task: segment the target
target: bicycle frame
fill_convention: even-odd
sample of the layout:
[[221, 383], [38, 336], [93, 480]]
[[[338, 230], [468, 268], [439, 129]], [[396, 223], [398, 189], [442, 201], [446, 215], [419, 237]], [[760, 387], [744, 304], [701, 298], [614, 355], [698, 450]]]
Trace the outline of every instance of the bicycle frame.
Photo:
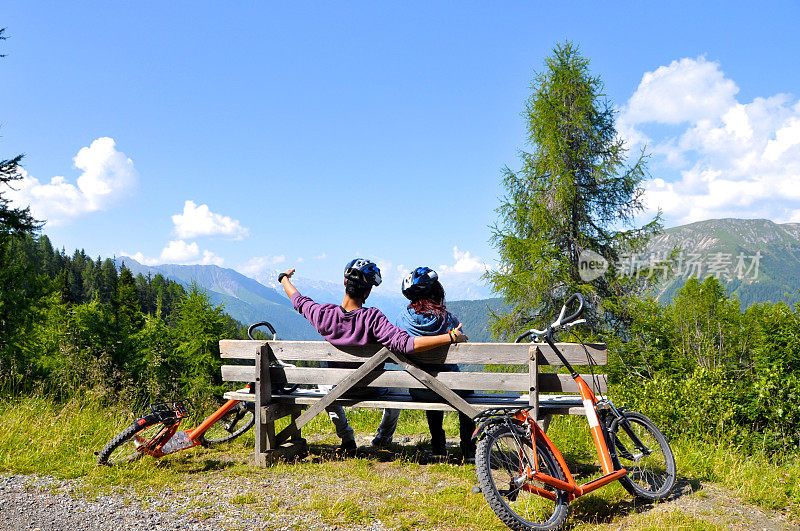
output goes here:
[[[600, 478], [593, 480], [582, 485], [578, 485], [571, 473], [560, 451], [526, 409], [517, 411], [513, 416], [520, 424], [529, 427], [533, 452], [533, 470], [524, 455], [520, 455], [521, 461], [529, 464], [519, 471], [521, 475], [516, 481], [525, 490], [552, 500], [556, 500], [556, 494], [528, 483], [534, 480], [559, 489], [567, 493], [570, 501], [619, 479], [627, 474], [627, 470], [623, 468], [615, 470], [607, 442], [605, 426], [601, 427], [597, 409], [598, 399], [583, 379], [563, 355], [555, 344], [553, 337], [554, 328], [551, 324], [541, 336], [569, 371], [578, 388], [591, 434], [604, 475]], [[536, 449], [537, 438], [546, 444], [551, 450], [564, 474], [566, 482], [540, 471]], [[608, 402], [613, 413], [623, 419], [623, 427], [637, 445], [641, 443], [616, 409]], [[573, 321], [582, 312], [583, 304], [581, 298], [581, 308], [566, 321]], [[568, 302], [566, 302], [557, 323], [561, 324]], [[519, 338], [518, 340], [535, 331], [531, 330]]]
[[138, 448], [142, 453], [155, 457], [161, 457], [168, 454], [198, 446], [202, 444], [202, 437], [207, 430], [235, 407], [241, 401], [233, 399], [227, 401], [217, 410], [194, 429], [178, 431], [179, 426], [184, 417], [176, 410], [175, 422], [167, 426], [146, 442], [142, 443]]
[[[598, 400], [587, 384], [579, 375], [575, 375], [575, 381], [578, 386], [584, 406], [586, 416], [601, 465], [604, 476], [579, 486], [568, 469], [565, 459], [556, 446], [548, 437], [528, 411], [522, 410], [515, 414], [514, 418], [531, 429], [532, 448], [536, 448], [537, 438], [541, 440], [549, 447], [565, 475], [565, 482], [540, 471], [537, 454], [533, 451], [533, 471], [529, 466], [522, 470], [520, 480], [530, 481], [534, 480], [567, 492], [570, 501], [584, 495], [621, 478], [627, 474], [627, 469], [614, 470], [610, 453], [606, 443], [606, 439], [599, 421], [596, 408]], [[525, 490], [552, 500], [557, 499], [554, 493], [527, 483], [521, 487]]]

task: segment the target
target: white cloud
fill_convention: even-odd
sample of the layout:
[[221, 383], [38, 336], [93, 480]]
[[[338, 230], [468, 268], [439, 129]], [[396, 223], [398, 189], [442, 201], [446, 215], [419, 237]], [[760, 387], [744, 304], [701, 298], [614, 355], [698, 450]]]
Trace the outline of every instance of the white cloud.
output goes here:
[[626, 123], [656, 122], [670, 124], [717, 118], [734, 104], [734, 97], [740, 90], [733, 81], [725, 78], [718, 63], [706, 61], [702, 56], [696, 59], [686, 58], [673, 62], [668, 66], [661, 66], [654, 71], [645, 73], [636, 91], [626, 105], [623, 116]]
[[218, 256], [214, 253], [208, 250], [203, 250], [203, 258], [200, 264], [205, 265], [213, 265], [222, 266], [224, 262], [223, 258]]
[[175, 226], [175, 232], [179, 238], [191, 238], [205, 236], [229, 236], [235, 239], [242, 239], [248, 235], [249, 230], [241, 225], [239, 221], [224, 215], [211, 212], [208, 206], [204, 204], [198, 207], [194, 201], [186, 200], [184, 206], [183, 213], [173, 215], [172, 219]]
[[764, 151], [764, 158], [769, 161], [774, 162], [778, 160], [783, 154], [791, 148], [800, 144], [800, 117], [795, 117], [788, 121], [788, 123], [776, 132], [775, 137], [769, 141]]
[[195, 242], [188, 244], [182, 240], [177, 240], [173, 241], [170, 241], [161, 253], [161, 259], [169, 263], [184, 263], [200, 256], [200, 252], [198, 244]]
[[158, 258], [150, 258], [139, 252], [132, 254], [122, 251], [119, 255], [129, 257], [140, 263], [145, 265], [152, 266], [157, 265], [161, 263]]
[[[687, 223], [704, 219], [724, 217], [760, 217], [781, 221], [793, 220], [800, 205], [800, 103], [785, 94], [756, 98], [749, 102], [737, 102], [736, 95], [739, 90], [734, 81], [727, 78], [718, 63], [709, 62], [702, 58], [685, 58], [647, 73], [620, 115], [620, 133], [631, 145], [647, 143], [654, 156], [656, 178], [646, 184], [646, 202], [650, 213], [661, 207], [669, 222]], [[680, 125], [669, 135], [649, 137], [645, 132], [651, 123]]]
[[169, 241], [157, 258], [146, 257], [143, 253], [139, 252], [132, 254], [121, 252], [121, 256], [128, 256], [140, 263], [151, 266], [161, 264], [176, 264], [187, 265], [194, 264], [222, 266], [224, 262], [223, 258], [208, 250], [201, 250], [196, 242], [188, 243], [182, 240]]
[[236, 267], [236, 270], [246, 276], [254, 278], [266, 272], [273, 270], [276, 265], [286, 262], [286, 256], [282, 254], [280, 255], [266, 255], [252, 258], [245, 263]]
[[482, 263], [480, 257], [473, 257], [469, 251], [460, 251], [457, 246], [453, 246], [453, 257], [455, 262], [452, 266], [446, 265], [440, 265], [439, 267], [441, 271], [450, 273], [473, 274], [483, 274], [489, 267]]
[[74, 167], [82, 171], [75, 184], [69, 183], [63, 176], [55, 176], [46, 184], [22, 170], [23, 179], [15, 183], [16, 190], [9, 191], [8, 197], [17, 206], [30, 206], [34, 216], [45, 220], [51, 225], [63, 225], [77, 217], [94, 211], [105, 210], [120, 200], [136, 185], [138, 178], [132, 160], [123, 153], [115, 149], [115, 141], [107, 136], [93, 140], [90, 146], [81, 148], [73, 159]]

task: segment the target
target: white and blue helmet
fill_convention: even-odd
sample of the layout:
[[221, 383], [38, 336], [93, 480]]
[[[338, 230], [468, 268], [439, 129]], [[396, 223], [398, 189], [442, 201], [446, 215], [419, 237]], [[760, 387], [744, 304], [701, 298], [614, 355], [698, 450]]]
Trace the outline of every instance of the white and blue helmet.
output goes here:
[[433, 270], [427, 267], [418, 267], [409, 273], [404, 279], [402, 283], [402, 292], [404, 296], [410, 300], [414, 300], [429, 292], [438, 278], [438, 274]]
[[369, 286], [377, 286], [381, 284], [382, 280], [380, 270], [376, 264], [368, 259], [357, 258], [350, 261], [346, 266], [344, 272], [345, 279], [351, 281]]

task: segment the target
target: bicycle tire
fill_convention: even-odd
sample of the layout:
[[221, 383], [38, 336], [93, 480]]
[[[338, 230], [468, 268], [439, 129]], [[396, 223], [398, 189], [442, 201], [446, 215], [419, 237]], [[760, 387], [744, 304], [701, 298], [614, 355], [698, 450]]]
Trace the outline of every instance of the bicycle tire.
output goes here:
[[232, 441], [246, 432], [254, 426], [255, 420], [254, 412], [255, 408], [253, 403], [240, 402], [213, 424], [209, 428], [204, 434], [200, 442], [204, 447], [210, 447], [227, 442]]
[[138, 419], [116, 436], [101, 450], [97, 453], [98, 457], [97, 464], [111, 466], [132, 462], [140, 458], [143, 454], [136, 448], [157, 435], [167, 426], [153, 414]]
[[623, 411], [622, 415], [627, 419], [636, 436], [652, 452], [645, 455], [641, 448], [632, 453], [635, 446], [630, 436], [622, 426], [622, 419], [615, 419], [610, 426], [610, 434], [615, 450], [612, 457], [616, 469], [625, 467], [628, 471], [627, 475], [619, 479], [624, 488], [633, 495], [650, 501], [660, 501], [667, 497], [674, 486], [677, 475], [675, 459], [666, 437], [647, 416], [634, 411]]
[[[522, 429], [502, 424], [491, 427], [479, 441], [476, 452], [476, 469], [479, 485], [488, 504], [502, 522], [510, 528], [517, 531], [550, 530], [559, 528], [566, 519], [568, 511], [568, 500], [567, 493], [538, 482], [533, 484], [551, 492], [557, 497], [554, 501], [523, 489], [523, 484], [515, 488], [513, 480], [532, 458], [532, 445]], [[565, 482], [565, 476], [549, 447], [542, 441], [537, 441], [538, 468], [543, 472]], [[508, 490], [499, 488], [498, 483], [502, 487], [504, 483], [508, 484]]]

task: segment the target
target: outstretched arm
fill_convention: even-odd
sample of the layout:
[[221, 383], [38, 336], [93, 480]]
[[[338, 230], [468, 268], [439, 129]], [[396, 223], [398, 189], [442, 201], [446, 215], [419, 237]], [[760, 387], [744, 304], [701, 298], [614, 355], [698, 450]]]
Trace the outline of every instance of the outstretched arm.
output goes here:
[[448, 333], [434, 336], [418, 336], [414, 337], [414, 352], [421, 352], [433, 349], [434, 348], [454, 343], [466, 342], [468, 338], [462, 331], [462, 324], [459, 324], [457, 327]]
[[284, 289], [288, 297], [291, 299], [293, 294], [299, 292], [293, 285], [290, 280], [290, 278], [294, 273], [296, 269], [292, 268], [279, 275], [280, 279], [280, 283]]

